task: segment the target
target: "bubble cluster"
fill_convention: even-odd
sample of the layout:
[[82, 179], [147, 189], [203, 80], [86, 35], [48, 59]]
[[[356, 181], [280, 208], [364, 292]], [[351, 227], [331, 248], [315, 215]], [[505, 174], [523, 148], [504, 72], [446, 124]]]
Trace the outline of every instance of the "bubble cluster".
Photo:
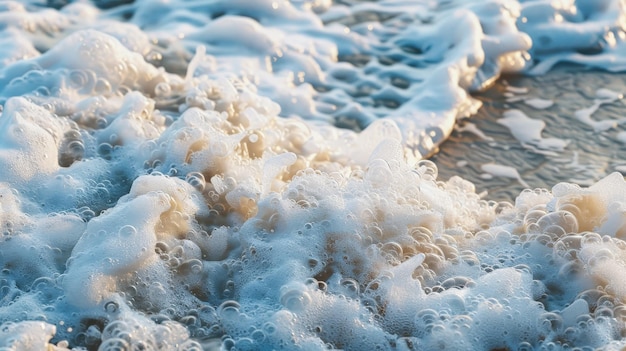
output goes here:
[[623, 44], [617, 28], [618, 2], [560, 4], [543, 2], [481, 1], [411, 4], [393, 0], [354, 3], [323, 1], [173, 1], [123, 1], [6, 3], [1, 6], [0, 97], [0, 348], [14, 350], [195, 350], [334, 349], [357, 350], [550, 350], [624, 347], [626, 308], [625, 181], [615, 173], [586, 189], [565, 183], [546, 189], [524, 190], [513, 203], [488, 201], [460, 176], [441, 181], [436, 164], [422, 158], [433, 152], [451, 131], [456, 120], [473, 114], [480, 104], [467, 93], [490, 84], [501, 72], [522, 70], [528, 61], [538, 71], [563, 59], [600, 65], [607, 56], [616, 59]]

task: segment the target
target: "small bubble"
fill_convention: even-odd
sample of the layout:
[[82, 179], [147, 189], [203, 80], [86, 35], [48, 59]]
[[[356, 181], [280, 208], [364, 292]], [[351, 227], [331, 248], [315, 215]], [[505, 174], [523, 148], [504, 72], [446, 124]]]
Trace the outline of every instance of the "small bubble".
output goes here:
[[103, 143], [98, 146], [98, 153], [105, 158], [110, 155], [113, 150], [113, 146], [111, 144], [107, 143]]
[[224, 350], [233, 350], [235, 347], [235, 341], [231, 338], [226, 338], [222, 341], [222, 345], [221, 349]]
[[353, 279], [347, 278], [345, 278], [340, 281], [340, 285], [341, 285], [345, 293], [351, 297], [358, 297], [359, 293], [359, 285], [357, 281]]
[[251, 334], [252, 338], [255, 342], [260, 343], [264, 342], [266, 338], [266, 334], [263, 330], [257, 329]]
[[180, 345], [177, 350], [184, 351], [202, 351], [203, 349], [201, 345], [196, 341], [192, 340], [187, 340]]
[[218, 315], [223, 318], [235, 318], [239, 316], [240, 305], [237, 301], [231, 300], [227, 300], [220, 305], [217, 310]]
[[263, 325], [263, 328], [268, 335], [271, 335], [275, 333], [277, 329], [275, 324], [271, 322], [268, 322]]
[[109, 339], [118, 338], [120, 335], [125, 336], [126, 332], [129, 328], [126, 322], [120, 320], [116, 320], [109, 323], [104, 329], [102, 333], [102, 340]]
[[76, 156], [81, 156], [83, 155], [85, 150], [84, 146], [82, 142], [78, 140], [73, 140], [75, 141], [71, 141], [68, 145], [68, 148], [71, 153]]
[[417, 173], [423, 180], [430, 181], [436, 181], [438, 174], [438, 169], [435, 163], [429, 160], [421, 160], [416, 164], [415, 169]]
[[105, 311], [112, 314], [117, 312], [119, 310], [119, 306], [116, 302], [112, 301], [108, 301], [104, 306]]
[[252, 143], [256, 143], [259, 139], [259, 136], [258, 135], [253, 133], [248, 136], [248, 140]]
[[161, 97], [168, 96], [171, 92], [171, 87], [168, 83], [162, 82], [158, 84], [157, 84], [155, 88], [155, 94], [157, 97]]
[[130, 346], [127, 341], [119, 338], [111, 338], [103, 341], [98, 348], [99, 351], [115, 351], [130, 350]]
[[129, 237], [134, 235], [137, 234], [137, 231], [135, 227], [131, 225], [124, 225], [119, 231], [120, 236], [125, 237]]
[[102, 78], [99, 78], [96, 82], [94, 88], [94, 92], [97, 94], [103, 95], [105, 94], [109, 94], [112, 90], [111, 84], [106, 80]]
[[96, 119], [96, 124], [98, 129], [103, 129], [107, 127], [108, 123], [107, 119], [105, 118], [100, 117]]
[[206, 182], [203, 174], [198, 172], [189, 172], [186, 177], [186, 181], [200, 192], [204, 191], [206, 184]]
[[87, 84], [88, 80], [87, 74], [83, 71], [77, 70], [73, 70], [75, 71], [70, 72], [69, 77], [70, 85], [75, 88], [81, 88], [85, 85]]

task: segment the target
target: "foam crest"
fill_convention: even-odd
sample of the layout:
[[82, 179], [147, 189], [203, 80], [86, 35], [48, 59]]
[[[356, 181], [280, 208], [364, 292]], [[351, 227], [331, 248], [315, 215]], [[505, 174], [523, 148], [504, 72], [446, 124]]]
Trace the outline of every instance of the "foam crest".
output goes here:
[[0, 333], [0, 344], [8, 350], [39, 350], [43, 349], [62, 350], [68, 348], [60, 347], [58, 348], [54, 345], [49, 343], [56, 331], [55, 326], [42, 322], [26, 321], [18, 323], [7, 323], [3, 324]]
[[[433, 161], [426, 160], [450, 134], [458, 119], [472, 116], [481, 105], [469, 92], [486, 87], [504, 72], [541, 72], [559, 61], [573, 61], [609, 69], [620, 69], [622, 4], [617, 1], [456, 1], [409, 3], [399, 0], [368, 2], [294, 1], [146, 1], [51, 4], [5, 2], [0, 15], [4, 35], [13, 42], [0, 51], [1, 114], [0, 169], [0, 346], [12, 349], [227, 349], [532, 350], [624, 347], [626, 286], [623, 282], [626, 184], [618, 172], [587, 188], [561, 182], [550, 189], [523, 190], [513, 204], [486, 200], [471, 183], [456, 176], [443, 182]], [[500, 122], [533, 152], [561, 152], [568, 141], [542, 137], [543, 122], [510, 110]], [[486, 177], [510, 177], [527, 186], [517, 170], [489, 162], [480, 166]], [[621, 99], [620, 93], [600, 89], [594, 107]], [[536, 107], [548, 107], [546, 101], [528, 101]], [[578, 113], [587, 122], [593, 110]]]
[[59, 169], [57, 150], [61, 135], [68, 124], [56, 119], [46, 110], [22, 98], [8, 100], [4, 108], [0, 127], [3, 131], [2, 154], [2, 162], [5, 166], [2, 177], [6, 181], [16, 184], [20, 184], [40, 175], [49, 175], [54, 173]]

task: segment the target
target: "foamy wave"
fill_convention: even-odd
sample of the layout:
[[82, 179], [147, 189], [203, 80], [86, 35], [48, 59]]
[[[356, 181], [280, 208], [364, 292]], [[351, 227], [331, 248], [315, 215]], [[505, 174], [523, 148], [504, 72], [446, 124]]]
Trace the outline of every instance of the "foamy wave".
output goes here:
[[[4, 37], [0, 57], [0, 134], [0, 264], [0, 346], [15, 350], [67, 349], [132, 350], [414, 349], [545, 350], [624, 347], [625, 287], [626, 181], [617, 172], [588, 188], [562, 183], [549, 190], [525, 190], [513, 204], [484, 200], [470, 183], [456, 176], [445, 182], [437, 178], [437, 166], [426, 159], [451, 132], [457, 119], [472, 116], [481, 105], [468, 92], [483, 89], [505, 72], [542, 73], [558, 62], [569, 61], [610, 70], [622, 70], [624, 9], [621, 1], [380, 1], [376, 2], [284, 1], [97, 1], [93, 4], [61, 1], [4, 2], [0, 16]], [[523, 132], [526, 116], [512, 112], [502, 121], [516, 137], [532, 146], [558, 151], [568, 145], [563, 139], [542, 139], [539, 121]], [[515, 171], [485, 164], [491, 173]]]

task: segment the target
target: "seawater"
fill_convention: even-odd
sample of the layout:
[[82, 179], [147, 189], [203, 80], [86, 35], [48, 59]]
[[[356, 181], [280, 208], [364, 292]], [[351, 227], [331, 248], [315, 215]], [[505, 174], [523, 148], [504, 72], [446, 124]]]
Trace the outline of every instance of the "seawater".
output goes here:
[[[593, 121], [615, 127], [600, 131], [576, 116], [594, 105], [598, 89], [608, 89], [614, 92], [624, 92], [625, 75], [595, 70], [585, 70], [580, 67], [562, 65], [541, 76], [508, 75], [488, 90], [474, 95], [483, 102], [483, 106], [475, 116], [459, 123], [449, 138], [431, 159], [438, 165], [440, 178], [445, 179], [459, 175], [475, 184], [478, 193], [485, 192], [490, 200], [511, 201], [526, 187], [517, 179], [493, 176], [481, 169], [482, 165], [493, 163], [514, 167], [522, 180], [532, 188], [547, 188], [562, 181], [588, 186], [614, 172], [626, 173], [626, 144], [619, 139], [623, 133], [624, 100], [620, 99], [601, 105], [591, 116]], [[522, 115], [544, 124], [537, 140], [521, 141], [512, 136], [511, 131], [502, 121], [511, 120], [511, 113], [517, 117]], [[537, 149], [534, 145], [541, 138], [559, 140], [555, 146], [567, 145], [557, 152]], [[533, 129], [526, 124], [526, 129]]]
[[[520, 191], [513, 201], [497, 201], [457, 174], [441, 177], [436, 162], [427, 160], [455, 130], [489, 138], [488, 127], [497, 126], [527, 152], [573, 163], [572, 140], [532, 109], [505, 107], [495, 124], [469, 125], [483, 103], [476, 95], [508, 73], [545, 74], [557, 63], [570, 62], [611, 72], [624, 70], [624, 3], [616, 0], [544, 1], [243, 1], [68, 1], [1, 2], [0, 115], [0, 347], [10, 350], [327, 350], [517, 350], [622, 349], [626, 344], [626, 244], [626, 182], [616, 171], [599, 180], [583, 172], [575, 180]], [[618, 86], [591, 90], [573, 114], [595, 137], [625, 141], [622, 118], [600, 119], [597, 111], [619, 108], [623, 96]], [[472, 149], [463, 161], [486, 177], [511, 179], [531, 188], [539, 185], [522, 170], [494, 159], [474, 165]], [[565, 105], [566, 97], [527, 96], [530, 90], [521, 85], [501, 83], [503, 97], [543, 112]], [[610, 154], [618, 172], [621, 154]]]

